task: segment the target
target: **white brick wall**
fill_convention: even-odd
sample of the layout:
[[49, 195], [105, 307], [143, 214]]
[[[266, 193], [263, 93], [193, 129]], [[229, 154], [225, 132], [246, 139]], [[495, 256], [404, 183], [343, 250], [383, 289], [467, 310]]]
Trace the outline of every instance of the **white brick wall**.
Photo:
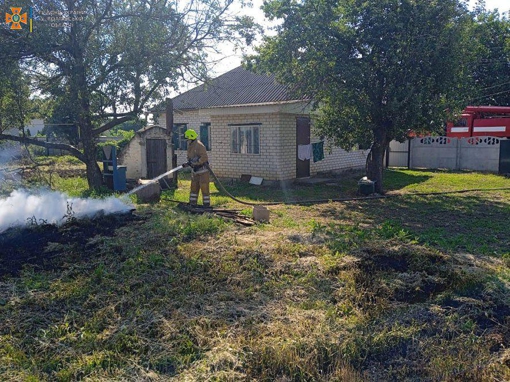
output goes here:
[[[312, 175], [314, 175], [320, 172], [336, 171], [354, 168], [365, 167], [367, 156], [370, 150], [354, 150], [349, 152], [338, 147], [329, 147], [327, 140], [324, 144], [324, 157], [323, 161], [313, 162], [313, 157], [310, 162], [310, 171]], [[321, 140], [316, 137], [311, 137], [311, 143], [319, 142]]]
[[[243, 114], [223, 114], [206, 109], [198, 111], [174, 111], [174, 123], [187, 123], [189, 128], [195, 129], [198, 133], [201, 123], [211, 122], [211, 134], [210, 138], [211, 150], [208, 154], [211, 166], [218, 177], [238, 178], [243, 174], [261, 177], [267, 180], [288, 180], [296, 178], [296, 117], [309, 115], [286, 114], [277, 112], [256, 112], [249, 114], [243, 110]], [[333, 148], [330, 154], [325, 142], [325, 159], [317, 162], [310, 161], [310, 171], [312, 175], [322, 172], [365, 166], [366, 153], [362, 151], [347, 152], [339, 148]], [[246, 154], [232, 153], [230, 145], [230, 124], [248, 124], [258, 122], [260, 131], [260, 154]], [[182, 150], [176, 150], [179, 164], [186, 162], [186, 152]], [[165, 126], [165, 114], [161, 114], [158, 122], [160, 126]], [[312, 137], [312, 143], [320, 140], [316, 137]]]

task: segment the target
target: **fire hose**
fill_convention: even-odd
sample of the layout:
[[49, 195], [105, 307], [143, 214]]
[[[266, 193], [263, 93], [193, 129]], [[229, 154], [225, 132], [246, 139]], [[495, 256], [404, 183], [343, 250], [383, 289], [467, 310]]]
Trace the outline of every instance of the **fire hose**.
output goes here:
[[332, 202], [340, 202], [355, 201], [377, 199], [385, 199], [394, 197], [411, 196], [423, 196], [442, 195], [459, 193], [478, 192], [493, 191], [510, 190], [510, 187], [483, 189], [468, 189], [448, 191], [438, 192], [417, 193], [401, 194], [372, 195], [361, 197], [351, 197], [345, 198], [323, 199], [301, 200], [274, 202], [265, 202], [261, 203], [249, 202], [241, 200], [232, 195], [223, 185], [208, 164], [206, 164], [207, 169], [209, 170], [216, 183], [220, 189], [222, 191], [233, 200], [241, 204], [253, 206], [261, 205], [262, 206], [267, 205], [300, 204], [322, 204]]
[[[227, 190], [223, 184], [208, 164], [204, 165], [210, 173], [219, 189], [226, 195], [233, 200], [241, 204], [254, 207], [254, 218], [258, 207], [256, 220], [263, 221], [268, 221], [270, 211], [264, 206], [287, 205], [296, 205], [323, 204], [333, 202], [365, 201], [379, 199], [386, 199], [395, 197], [414, 196], [429, 196], [476, 192], [501, 191], [510, 190], [510, 187], [477, 189], [467, 189], [438, 192], [411, 193], [405, 194], [390, 194], [382, 195], [376, 194], [360, 197], [334, 198], [328, 199], [295, 200], [275, 202], [250, 202], [239, 199]], [[171, 170], [130, 191], [127, 195], [131, 194], [151, 183], [153, 183], [171, 174], [184, 168], [184, 166], [179, 166]], [[216, 210], [215, 213], [229, 213], [223, 217], [232, 218], [243, 225], [251, 225], [254, 223], [246, 221], [236, 214], [232, 217], [232, 211], [221, 210]], [[178, 203], [182, 205], [182, 202], [177, 200], [169, 200]]]

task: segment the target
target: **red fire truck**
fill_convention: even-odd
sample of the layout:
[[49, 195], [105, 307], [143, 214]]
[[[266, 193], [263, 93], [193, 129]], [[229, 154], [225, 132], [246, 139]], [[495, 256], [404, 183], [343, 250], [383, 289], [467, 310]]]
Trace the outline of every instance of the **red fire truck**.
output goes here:
[[506, 137], [510, 138], [510, 107], [494, 106], [467, 106], [457, 121], [447, 123], [447, 137], [466, 137], [487, 136]]

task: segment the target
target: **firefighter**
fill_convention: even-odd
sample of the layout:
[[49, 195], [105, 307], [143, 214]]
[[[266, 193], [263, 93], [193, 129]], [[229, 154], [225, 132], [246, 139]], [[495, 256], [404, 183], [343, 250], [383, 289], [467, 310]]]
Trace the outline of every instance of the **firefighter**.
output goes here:
[[187, 156], [188, 161], [182, 165], [185, 167], [191, 167], [192, 171], [191, 178], [191, 185], [189, 202], [190, 206], [197, 206], [199, 191], [202, 191], [203, 205], [204, 208], [210, 208], [209, 174], [208, 163], [208, 157], [206, 149], [202, 142], [198, 138], [198, 134], [192, 128], [185, 131], [184, 136], [188, 143]]

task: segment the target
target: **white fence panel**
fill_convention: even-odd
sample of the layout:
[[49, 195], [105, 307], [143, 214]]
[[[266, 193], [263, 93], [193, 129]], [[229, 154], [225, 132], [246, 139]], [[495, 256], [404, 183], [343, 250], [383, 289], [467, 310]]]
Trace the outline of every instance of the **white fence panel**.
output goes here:
[[[496, 137], [480, 137], [462, 138], [436, 137], [424, 137], [422, 138], [414, 138], [409, 142], [401, 143], [394, 141], [390, 143], [389, 157], [387, 162], [390, 167], [407, 167], [409, 157], [409, 168], [415, 168], [465, 170], [499, 172], [500, 138]], [[411, 150], [408, 154], [408, 146]]]
[[411, 145], [410, 168], [436, 168], [457, 169], [457, 152], [458, 140], [445, 137], [424, 137], [411, 140]]
[[465, 169], [481, 171], [499, 172], [500, 140], [500, 138], [494, 137], [473, 137], [466, 139], [460, 139], [459, 156], [460, 156], [458, 169]]

